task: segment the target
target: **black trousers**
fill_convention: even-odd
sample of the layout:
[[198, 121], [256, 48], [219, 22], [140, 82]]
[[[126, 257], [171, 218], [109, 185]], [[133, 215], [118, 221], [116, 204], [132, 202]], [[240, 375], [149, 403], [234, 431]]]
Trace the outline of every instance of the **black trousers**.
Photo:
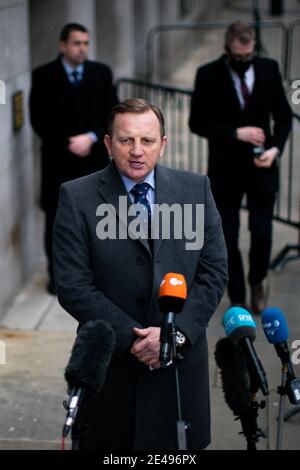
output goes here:
[[253, 190], [244, 191], [238, 188], [234, 192], [228, 185], [227, 190], [221, 191], [219, 187], [216, 191], [213, 184], [212, 185], [215, 201], [221, 217], [228, 254], [228, 271], [229, 277], [228, 288], [228, 292], [231, 302], [244, 304], [246, 300], [246, 288], [243, 264], [239, 246], [240, 210], [243, 197], [246, 192], [247, 198], [247, 203], [249, 214], [249, 229], [251, 233], [251, 237], [249, 255], [249, 270], [248, 279], [250, 284], [260, 283], [267, 275], [271, 255], [272, 237], [272, 222], [275, 199], [275, 193], [263, 194], [262, 192]]

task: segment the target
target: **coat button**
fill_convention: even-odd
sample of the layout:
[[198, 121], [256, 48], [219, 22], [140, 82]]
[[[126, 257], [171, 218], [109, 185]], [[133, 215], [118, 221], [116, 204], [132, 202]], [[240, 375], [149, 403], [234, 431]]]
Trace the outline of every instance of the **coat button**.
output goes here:
[[138, 296], [137, 301], [138, 306], [143, 306], [145, 303], [145, 298], [143, 297], [139, 297]]
[[139, 265], [143, 265], [144, 263], [144, 257], [140, 256], [138, 256], [136, 260], [136, 263]]

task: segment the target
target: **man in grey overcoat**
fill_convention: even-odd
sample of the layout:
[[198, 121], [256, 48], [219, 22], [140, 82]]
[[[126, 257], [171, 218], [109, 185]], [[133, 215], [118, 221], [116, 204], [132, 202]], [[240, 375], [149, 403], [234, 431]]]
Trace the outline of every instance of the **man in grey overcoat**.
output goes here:
[[[183, 419], [190, 424], [187, 434], [187, 449], [204, 449], [210, 442], [210, 410], [206, 329], [210, 318], [216, 309], [225, 290], [227, 281], [227, 257], [220, 219], [211, 192], [208, 178], [194, 173], [169, 169], [158, 164], [158, 159], [163, 156], [166, 143], [163, 117], [160, 109], [141, 99], [129, 99], [115, 106], [110, 113], [105, 144], [114, 161], [106, 169], [61, 185], [59, 206], [54, 231], [54, 264], [58, 299], [63, 308], [79, 322], [79, 327], [89, 320], [100, 319], [110, 324], [116, 335], [116, 348], [101, 392], [80, 410], [74, 428], [80, 449], [158, 449], [171, 450], [177, 448], [177, 413], [174, 367], [162, 368], [159, 360], [160, 334], [163, 317], [158, 301], [159, 288], [165, 274], [170, 272], [184, 274], [188, 290], [188, 296], [181, 313], [176, 316], [176, 327], [180, 340], [178, 346], [183, 357], [179, 367], [179, 374]], [[164, 217], [163, 230], [148, 232], [145, 228], [142, 210], [137, 211], [138, 217], [134, 219], [132, 209], [138, 201], [145, 208], [153, 225], [157, 207], [174, 209], [174, 216], [169, 218], [169, 235]]]

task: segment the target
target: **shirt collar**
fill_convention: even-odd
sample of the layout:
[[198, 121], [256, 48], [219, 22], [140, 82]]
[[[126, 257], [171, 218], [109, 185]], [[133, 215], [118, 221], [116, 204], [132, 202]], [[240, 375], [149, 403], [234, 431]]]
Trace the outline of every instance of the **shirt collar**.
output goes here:
[[76, 70], [81, 77], [83, 74], [84, 68], [84, 64], [82, 63], [77, 66], [78, 67], [73, 68], [70, 64], [66, 62], [66, 61], [62, 56], [62, 63], [65, 70], [68, 75], [72, 74], [72, 72]]
[[[254, 69], [253, 62], [249, 67], [245, 73], [244, 78], [245, 82], [246, 81], [250, 79], [254, 76]], [[241, 80], [239, 76], [236, 71], [231, 68], [229, 63], [227, 60], [227, 64], [230, 71], [232, 77], [237, 80], [239, 81]]]
[[[137, 182], [128, 177], [124, 175], [118, 170], [126, 189], [129, 194], [132, 189], [137, 183]], [[138, 183], [144, 182], [149, 184], [152, 190], [155, 190], [155, 170], [153, 169], [144, 179], [144, 180]]]

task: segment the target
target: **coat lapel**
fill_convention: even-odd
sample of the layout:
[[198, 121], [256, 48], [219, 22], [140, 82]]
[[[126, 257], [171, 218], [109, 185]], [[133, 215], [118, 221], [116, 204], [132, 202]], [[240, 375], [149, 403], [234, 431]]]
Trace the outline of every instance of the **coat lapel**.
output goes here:
[[87, 60], [84, 64], [83, 75], [80, 84], [81, 87], [84, 87], [90, 83], [91, 83], [91, 65], [90, 61]]
[[71, 84], [67, 74], [62, 63], [61, 57], [59, 56], [56, 61], [56, 68], [60, 83], [63, 84], [64, 88], [69, 90], [72, 89], [72, 84]]
[[257, 57], [254, 60], [253, 64], [254, 70], [254, 84], [249, 103], [249, 109], [250, 111], [254, 104], [254, 107], [256, 107], [255, 102], [260, 99], [260, 90], [264, 89], [262, 85], [262, 76], [261, 70], [260, 63]]
[[229, 67], [226, 60], [226, 56], [224, 54], [220, 59], [220, 75], [219, 79], [220, 81], [224, 86], [224, 90], [227, 90], [228, 94], [228, 101], [230, 101], [235, 108], [240, 112], [241, 111], [241, 107], [237, 94], [233, 80], [231, 76]]
[[[170, 181], [170, 175], [167, 168], [157, 165], [156, 170], [156, 177], [155, 202], [157, 205], [166, 204], [169, 206], [171, 206], [179, 201], [178, 194], [179, 188], [174, 181]], [[154, 239], [154, 253], [157, 254], [164, 240], [160, 237], [159, 239]]]
[[[128, 229], [128, 220], [127, 216], [128, 212], [128, 209], [132, 204], [125, 187], [113, 161], [111, 164], [102, 171], [101, 176], [99, 188], [99, 192], [102, 197], [107, 203], [112, 205], [115, 209], [120, 222], [124, 224]], [[126, 207], [120, 211], [119, 202], [119, 197], [122, 196], [126, 198]], [[151, 255], [150, 248], [146, 239], [139, 238], [137, 241], [143, 244], [143, 245]]]

